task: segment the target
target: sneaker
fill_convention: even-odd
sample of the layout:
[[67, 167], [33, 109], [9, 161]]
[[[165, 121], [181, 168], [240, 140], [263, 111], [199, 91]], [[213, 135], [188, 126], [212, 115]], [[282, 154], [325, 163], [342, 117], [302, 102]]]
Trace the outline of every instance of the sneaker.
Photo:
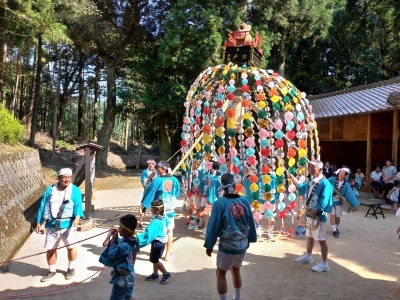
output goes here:
[[69, 267], [65, 276], [66, 281], [67, 280], [72, 278], [75, 274], [75, 269], [71, 269]]
[[137, 230], [142, 230], [143, 228], [142, 224], [140, 222], [137, 226]]
[[269, 239], [273, 239], [274, 237], [273, 233], [269, 232], [267, 234], [267, 238]]
[[313, 260], [311, 256], [307, 256], [306, 254], [302, 256], [295, 259], [295, 262], [299, 263], [308, 264], [312, 264], [313, 262]]
[[148, 281], [153, 281], [157, 279], [159, 279], [159, 274], [156, 274], [152, 273], [152, 274], [146, 277], [145, 280]]
[[256, 232], [258, 238], [260, 238], [262, 235], [262, 231], [260, 227], [257, 227]]
[[333, 232], [333, 236], [336, 238], [340, 237], [339, 236], [339, 234], [338, 230], [337, 230]]
[[162, 279], [158, 282], [161, 284], [166, 284], [169, 279], [173, 276], [172, 273], [168, 272], [164, 275], [163, 275]]
[[45, 282], [52, 278], [52, 277], [56, 275], [56, 272], [54, 272], [48, 271], [41, 279], [40, 281], [43, 282]]
[[311, 271], [318, 272], [326, 272], [330, 270], [329, 266], [327, 262], [322, 262], [316, 265], [311, 268], [313, 270]]

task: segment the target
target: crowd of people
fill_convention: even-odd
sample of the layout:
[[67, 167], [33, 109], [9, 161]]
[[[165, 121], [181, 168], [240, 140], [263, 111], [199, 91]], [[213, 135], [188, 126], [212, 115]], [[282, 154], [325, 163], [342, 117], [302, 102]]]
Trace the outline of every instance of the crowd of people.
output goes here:
[[[168, 162], [148, 160], [148, 166], [142, 173], [141, 180], [144, 190], [139, 211], [139, 222], [133, 213], [120, 218], [118, 230], [111, 231], [104, 242], [105, 249], [99, 260], [105, 265], [113, 268], [111, 282], [113, 286], [110, 299], [132, 299], [135, 273], [134, 266], [137, 252], [141, 248], [151, 244], [149, 260], [153, 265], [153, 272], [144, 279], [165, 284], [174, 276], [165, 267], [161, 260], [169, 261], [173, 256], [173, 233], [175, 226], [175, 213], [178, 197], [183, 189], [185, 198], [183, 207], [190, 229], [201, 228], [204, 235], [204, 244], [206, 255], [211, 256], [214, 246], [218, 244], [216, 271], [217, 290], [220, 299], [227, 299], [227, 289], [226, 272], [231, 271], [235, 290], [235, 299], [240, 300], [242, 280], [240, 270], [246, 252], [250, 245], [263, 235], [259, 220], [264, 217], [268, 219], [266, 237], [272, 240], [277, 210], [283, 211], [277, 206], [285, 200], [278, 189], [277, 178], [273, 170], [267, 175], [257, 177], [260, 171], [254, 166], [244, 165], [239, 172], [221, 172], [219, 162], [212, 162], [206, 167], [204, 162], [194, 160], [183, 174], [181, 183], [172, 173]], [[315, 272], [326, 272], [330, 270], [328, 259], [328, 248], [326, 240], [328, 219], [332, 228], [332, 234], [336, 239], [340, 236], [339, 225], [345, 206], [354, 211], [359, 204], [358, 191], [367, 180], [359, 168], [353, 174], [347, 166], [336, 169], [317, 160], [308, 161], [308, 176], [295, 176], [287, 172], [287, 183], [289, 187], [297, 186], [298, 200], [303, 204], [302, 215], [298, 224], [304, 226], [307, 243], [305, 254], [295, 259], [295, 263], [314, 264], [312, 254], [315, 241], [320, 245], [322, 261], [310, 269]], [[37, 217], [36, 231], [41, 232], [43, 224], [46, 228], [46, 242], [48, 271], [40, 281], [47, 281], [56, 274], [57, 249], [61, 239], [67, 246], [69, 265], [64, 278], [69, 279], [75, 275], [76, 246], [76, 232], [80, 219], [85, 217], [82, 210], [82, 195], [78, 187], [72, 184], [72, 169], [64, 168], [58, 172], [58, 182], [47, 188], [42, 198]], [[395, 209], [399, 195], [399, 185], [396, 179], [397, 171], [389, 159], [381, 172], [378, 165], [371, 174], [371, 186], [376, 197], [390, 199]], [[151, 211], [151, 219], [146, 227], [143, 222], [147, 211]]]

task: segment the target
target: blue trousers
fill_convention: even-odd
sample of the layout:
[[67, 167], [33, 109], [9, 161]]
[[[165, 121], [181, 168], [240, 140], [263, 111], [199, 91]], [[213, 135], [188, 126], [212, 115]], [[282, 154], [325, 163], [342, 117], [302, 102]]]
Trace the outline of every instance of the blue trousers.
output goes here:
[[110, 300], [127, 300], [131, 299], [133, 290], [133, 287], [121, 287], [117, 285], [119, 284], [113, 284], [113, 288], [111, 293]]

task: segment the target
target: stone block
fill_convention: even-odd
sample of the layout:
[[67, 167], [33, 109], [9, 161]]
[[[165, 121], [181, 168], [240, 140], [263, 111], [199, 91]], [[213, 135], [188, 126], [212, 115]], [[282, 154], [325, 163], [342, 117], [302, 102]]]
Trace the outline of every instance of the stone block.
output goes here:
[[81, 220], [81, 229], [82, 233], [84, 231], [88, 231], [92, 230], [93, 226], [93, 222], [92, 218], [89, 218], [89, 220]]

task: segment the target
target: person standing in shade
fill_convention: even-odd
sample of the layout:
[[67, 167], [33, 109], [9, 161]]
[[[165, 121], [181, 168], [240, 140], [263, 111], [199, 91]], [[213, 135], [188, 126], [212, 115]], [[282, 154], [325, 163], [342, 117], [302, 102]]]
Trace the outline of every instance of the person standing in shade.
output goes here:
[[46, 256], [49, 270], [41, 279], [42, 282], [48, 281], [51, 278], [56, 275], [57, 249], [61, 239], [67, 247], [69, 265], [64, 279], [71, 279], [75, 274], [75, 262], [77, 255], [76, 245], [73, 244], [77, 242], [77, 230], [80, 219], [84, 217], [82, 206], [82, 194], [79, 188], [71, 182], [73, 174], [71, 168], [64, 168], [59, 170], [58, 175], [58, 182], [47, 188], [42, 197], [37, 215], [37, 224], [35, 229], [39, 234], [43, 223], [45, 223], [46, 233], [45, 247], [47, 250]]
[[332, 167], [331, 167], [329, 162], [325, 162], [325, 164], [323, 168], [323, 175], [328, 179], [333, 176], [333, 172], [334, 174]]
[[[353, 190], [351, 185], [347, 182], [346, 177], [350, 172], [348, 168], [340, 168], [335, 172], [336, 176], [329, 178], [328, 180], [332, 185], [340, 194], [343, 198], [344, 197], [351, 206], [353, 212], [359, 204], [360, 204]], [[339, 238], [340, 233], [338, 228], [340, 223], [340, 219], [343, 214], [343, 201], [340, 196], [333, 192], [333, 204], [332, 211], [330, 215], [330, 221], [332, 228], [333, 235], [335, 238]]]
[[250, 244], [256, 242], [257, 238], [254, 220], [248, 203], [246, 197], [238, 195], [235, 191], [235, 180], [232, 174], [226, 173], [221, 176], [221, 184], [220, 191], [223, 191], [223, 196], [214, 202], [209, 222], [207, 228], [204, 246], [206, 249], [206, 254], [210, 257], [219, 236], [219, 247], [217, 255], [217, 268], [216, 272], [217, 280], [217, 291], [221, 300], [227, 300], [227, 287], [226, 274], [230, 269], [233, 280], [233, 284], [235, 288], [235, 295], [234, 299], [241, 300], [241, 290], [242, 282], [240, 270], [245, 254]]
[[383, 195], [385, 200], [387, 204], [391, 204], [390, 200], [387, 196], [390, 190], [393, 188], [394, 184], [394, 180], [396, 176], [397, 171], [395, 167], [392, 165], [392, 161], [393, 160], [390, 159], [386, 160], [385, 165], [382, 169], [382, 178], [383, 182], [382, 183], [384, 192]]
[[[141, 182], [144, 189], [146, 189], [150, 184], [155, 177], [157, 177], [156, 165], [157, 165], [155, 160], [151, 159], [147, 161], [148, 167], [144, 170], [142, 171], [141, 176]], [[140, 215], [139, 219], [139, 223], [137, 227], [138, 231], [143, 229], [142, 224], [145, 214], [146, 210], [142, 205], [140, 205], [139, 210], [139, 215]]]
[[180, 184], [177, 178], [169, 173], [170, 167], [169, 163], [165, 161], [160, 161], [157, 166], [158, 175], [150, 184], [145, 190], [142, 200], [142, 205], [145, 209], [149, 209], [151, 205], [151, 202], [158, 199], [163, 200], [164, 206], [164, 213], [170, 220], [167, 233], [168, 237], [168, 241], [166, 245], [166, 253], [164, 259], [168, 260], [172, 255], [173, 231], [175, 227], [175, 223], [174, 219], [175, 215], [175, 210], [177, 199], [180, 193]]
[[312, 271], [317, 272], [326, 272], [330, 270], [328, 262], [328, 246], [326, 240], [326, 228], [327, 216], [332, 210], [332, 199], [333, 187], [326, 178], [322, 175], [323, 164], [321, 161], [317, 160], [309, 163], [309, 171], [313, 179], [305, 183], [299, 183], [297, 179], [291, 174], [290, 178], [293, 183], [298, 186], [298, 193], [300, 196], [304, 195], [306, 199], [306, 225], [307, 247], [306, 254], [295, 259], [295, 263], [309, 264], [313, 263], [312, 253], [315, 241], [319, 242], [321, 250], [322, 262], [312, 267]]

